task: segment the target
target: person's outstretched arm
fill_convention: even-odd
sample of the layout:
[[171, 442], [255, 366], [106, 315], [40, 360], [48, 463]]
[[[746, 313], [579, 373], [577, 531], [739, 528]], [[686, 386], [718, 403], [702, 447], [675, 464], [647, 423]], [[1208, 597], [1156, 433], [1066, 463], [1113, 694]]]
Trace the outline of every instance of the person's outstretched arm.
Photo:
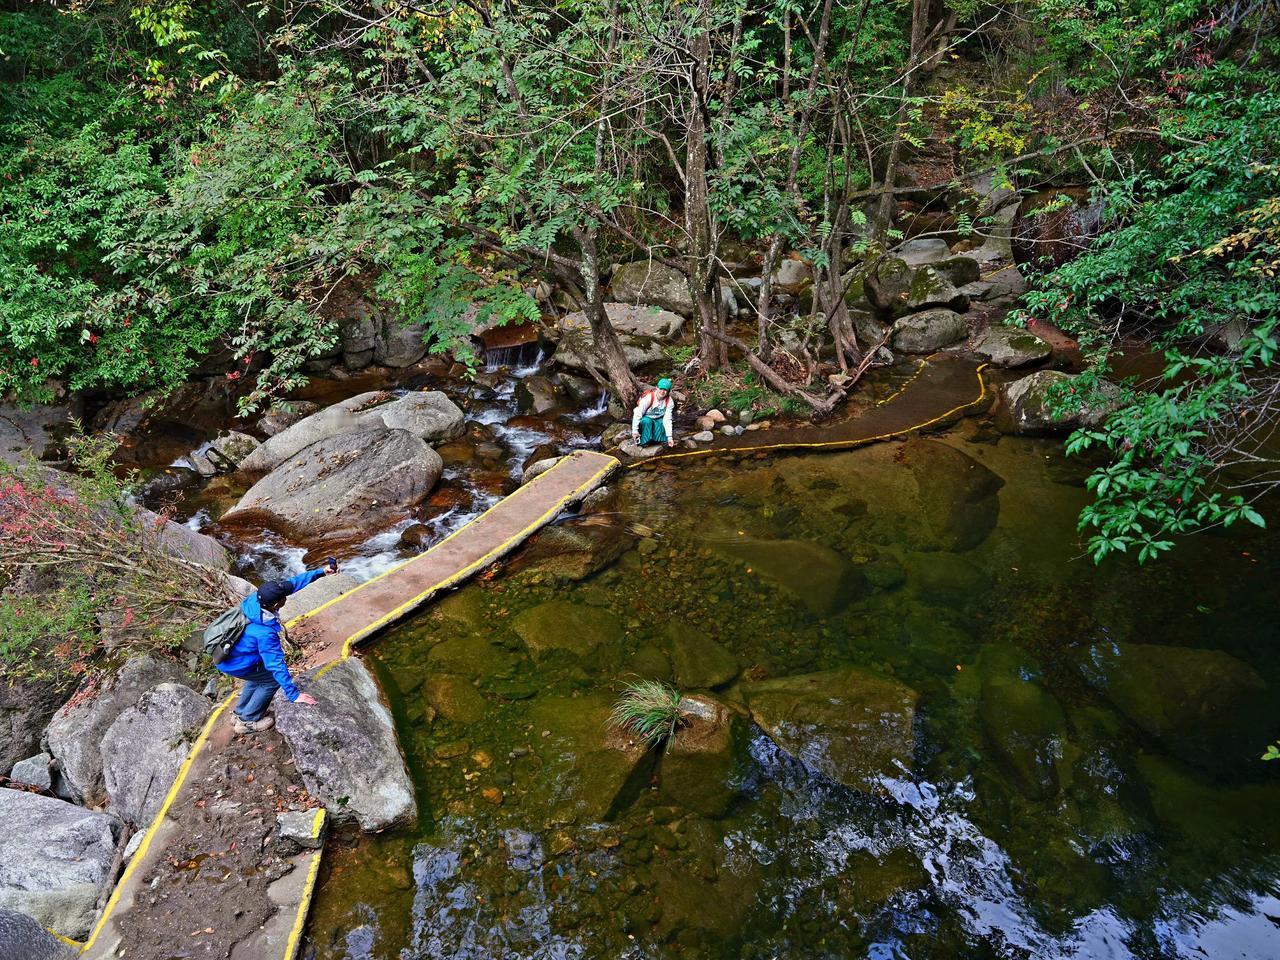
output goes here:
[[298, 591], [323, 576], [328, 572], [326, 568], [322, 567], [307, 571], [290, 578], [286, 581], [290, 584], [294, 592]]
[[669, 444], [674, 444], [673, 421], [673, 415], [675, 403], [673, 398], [669, 393], [664, 415], [664, 429], [665, 435]]

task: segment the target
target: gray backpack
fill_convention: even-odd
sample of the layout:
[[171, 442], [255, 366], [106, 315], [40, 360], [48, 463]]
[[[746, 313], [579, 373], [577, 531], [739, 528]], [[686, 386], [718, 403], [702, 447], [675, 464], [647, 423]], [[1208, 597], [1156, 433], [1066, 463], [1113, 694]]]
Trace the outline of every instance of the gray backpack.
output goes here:
[[241, 637], [249, 623], [239, 604], [219, 615], [203, 633], [203, 645], [205, 653], [209, 655], [215, 665], [220, 664], [229, 654]]

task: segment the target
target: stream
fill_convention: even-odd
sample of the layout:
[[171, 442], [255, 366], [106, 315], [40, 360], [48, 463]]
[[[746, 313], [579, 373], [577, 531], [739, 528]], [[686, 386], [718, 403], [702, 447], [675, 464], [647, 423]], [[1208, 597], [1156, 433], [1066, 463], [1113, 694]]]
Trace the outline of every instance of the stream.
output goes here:
[[[1273, 734], [1269, 692], [1279, 683], [1273, 598], [1280, 553], [1267, 534], [1233, 530], [1194, 537], [1158, 565], [1092, 564], [1081, 555], [1074, 523], [1087, 498], [1081, 465], [1063, 460], [1060, 443], [1002, 436], [971, 419], [940, 436], [837, 453], [701, 461], [623, 474], [607, 501], [545, 530], [494, 577], [472, 583], [381, 637], [365, 651], [387, 693], [419, 795], [419, 828], [377, 837], [336, 836], [330, 843], [307, 933], [318, 960], [643, 957], [846, 958], [1273, 958], [1280, 955], [1280, 851], [1274, 827], [1280, 772], [1257, 759]], [[708, 752], [637, 756], [609, 747], [604, 719], [623, 682], [643, 676], [671, 681], [725, 705], [729, 732]], [[838, 698], [804, 694], [803, 684], [891, 704], [877, 723], [852, 726]], [[541, 441], [518, 426], [502, 433], [511, 450]]]

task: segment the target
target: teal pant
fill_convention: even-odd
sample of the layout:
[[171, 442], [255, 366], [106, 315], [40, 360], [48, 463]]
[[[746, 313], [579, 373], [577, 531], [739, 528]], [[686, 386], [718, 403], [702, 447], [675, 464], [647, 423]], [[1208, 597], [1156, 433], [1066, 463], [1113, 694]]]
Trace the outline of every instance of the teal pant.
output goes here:
[[643, 446], [658, 443], [665, 443], [667, 439], [663, 419], [644, 417], [640, 419], [639, 427], [640, 439], [639, 443]]

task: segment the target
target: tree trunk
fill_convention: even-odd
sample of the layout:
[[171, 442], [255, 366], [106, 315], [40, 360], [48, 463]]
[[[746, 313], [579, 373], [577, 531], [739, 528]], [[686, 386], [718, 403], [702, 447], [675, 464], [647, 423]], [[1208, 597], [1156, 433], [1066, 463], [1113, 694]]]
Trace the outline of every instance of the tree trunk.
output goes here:
[[637, 395], [637, 384], [628, 364], [623, 347], [607, 316], [599, 281], [599, 261], [595, 231], [579, 225], [573, 231], [581, 252], [581, 281], [586, 302], [585, 312], [590, 325], [594, 350], [604, 366], [604, 370], [611, 392], [624, 408], [628, 409], [634, 405]]
[[712, 292], [714, 275], [712, 231], [708, 195], [707, 170], [708, 163], [706, 101], [709, 79], [710, 39], [705, 26], [701, 23], [691, 45], [690, 89], [687, 107], [684, 211], [688, 245], [686, 260], [688, 279], [699, 322], [699, 358], [705, 370], [719, 369], [721, 358], [721, 342], [714, 337], [719, 321]]

